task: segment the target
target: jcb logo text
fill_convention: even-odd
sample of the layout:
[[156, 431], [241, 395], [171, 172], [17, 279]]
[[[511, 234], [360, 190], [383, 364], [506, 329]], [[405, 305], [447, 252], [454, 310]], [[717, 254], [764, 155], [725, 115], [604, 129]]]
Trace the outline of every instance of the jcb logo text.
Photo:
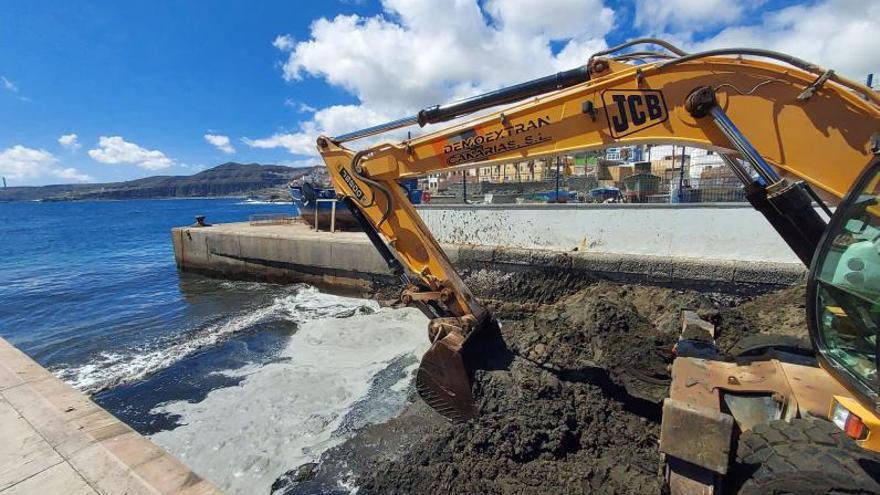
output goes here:
[[667, 119], [668, 114], [662, 92], [654, 90], [611, 90], [601, 93], [611, 134], [614, 138], [619, 138], [663, 122]]

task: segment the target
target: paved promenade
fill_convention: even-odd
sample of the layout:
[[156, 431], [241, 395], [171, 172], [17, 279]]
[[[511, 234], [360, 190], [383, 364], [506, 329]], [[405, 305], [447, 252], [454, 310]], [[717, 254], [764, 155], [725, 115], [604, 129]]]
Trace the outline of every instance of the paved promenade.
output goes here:
[[0, 494], [66, 495], [115, 494], [171, 494], [204, 495], [221, 493], [215, 487], [191, 471], [179, 461], [120, 421], [79, 392], [66, 384], [0, 337]]

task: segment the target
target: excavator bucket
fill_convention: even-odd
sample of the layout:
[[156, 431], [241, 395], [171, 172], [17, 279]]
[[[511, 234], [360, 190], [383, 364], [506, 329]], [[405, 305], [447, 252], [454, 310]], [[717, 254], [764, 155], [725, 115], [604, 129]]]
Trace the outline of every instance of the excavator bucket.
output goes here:
[[435, 341], [423, 357], [416, 376], [416, 386], [420, 396], [429, 406], [448, 419], [454, 422], [467, 421], [475, 416], [474, 399], [472, 393], [473, 379], [477, 370], [493, 370], [508, 369], [513, 359], [513, 355], [502, 337], [499, 324], [493, 317], [482, 322], [465, 337], [458, 331], [450, 331]]
[[442, 338], [435, 341], [423, 357], [416, 376], [416, 387], [419, 394], [429, 406], [448, 419], [455, 422], [466, 421], [474, 416], [474, 407], [471, 389], [471, 371], [466, 364], [464, 349], [464, 339], [459, 332], [450, 332]]

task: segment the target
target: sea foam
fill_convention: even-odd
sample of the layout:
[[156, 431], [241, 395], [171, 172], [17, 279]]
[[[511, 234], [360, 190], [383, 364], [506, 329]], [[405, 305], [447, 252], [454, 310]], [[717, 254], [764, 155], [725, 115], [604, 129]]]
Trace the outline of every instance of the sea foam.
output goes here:
[[293, 287], [293, 292], [276, 298], [268, 305], [234, 314], [223, 320], [184, 332], [180, 335], [161, 339], [120, 352], [101, 352], [84, 364], [73, 367], [64, 367], [55, 370], [56, 375], [75, 387], [87, 393], [94, 393], [107, 388], [137, 381], [170, 366], [200, 350], [222, 343], [240, 333], [248, 331], [256, 325], [277, 320], [285, 320], [300, 324], [314, 319], [348, 317], [357, 314], [371, 313], [378, 310], [378, 304], [374, 301], [323, 294], [313, 287], [305, 285]]
[[[318, 293], [315, 300], [307, 304], [297, 303], [295, 313], [313, 315], [292, 337], [278, 359], [264, 365], [250, 365], [228, 373], [245, 377], [237, 386], [213, 390], [199, 404], [181, 401], [161, 405], [152, 412], [179, 415], [182, 426], [154, 434], [151, 439], [178, 457], [198, 473], [229, 493], [269, 493], [272, 482], [288, 470], [306, 462], [317, 462], [323, 452], [345, 440], [355, 428], [369, 422], [384, 421], [397, 414], [404, 406], [415, 363], [429, 345], [425, 333], [427, 318], [415, 309], [381, 309], [371, 314], [354, 312], [343, 318], [331, 318], [348, 307], [337, 299]], [[335, 305], [336, 309], [324, 314], [325, 309]]]

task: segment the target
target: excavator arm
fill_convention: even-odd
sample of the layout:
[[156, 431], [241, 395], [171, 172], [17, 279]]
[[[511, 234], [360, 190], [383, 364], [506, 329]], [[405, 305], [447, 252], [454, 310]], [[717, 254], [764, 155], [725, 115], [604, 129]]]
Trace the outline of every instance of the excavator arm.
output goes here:
[[[426, 402], [453, 421], [472, 417], [471, 368], [465, 349], [474, 336], [497, 325], [490, 313], [475, 299], [396, 181], [429, 173], [527, 160], [619, 145], [672, 144], [706, 148], [719, 152], [746, 186], [751, 200], [807, 265], [826, 225], [812, 208], [813, 186], [826, 198], [842, 199], [877, 150], [880, 127], [880, 98], [871, 89], [795, 58], [764, 50], [734, 49], [688, 54], [660, 40], [638, 40], [593, 56], [585, 66], [448, 105], [427, 108], [412, 117], [338, 137], [319, 136], [317, 145], [336, 189], [391, 267], [405, 285], [401, 298], [406, 303], [418, 305], [432, 317], [428, 332], [432, 343], [417, 374], [417, 387]], [[345, 142], [406, 126], [434, 124], [515, 102], [519, 104], [398, 143], [383, 143], [358, 152], [344, 147]], [[669, 52], [615, 52], [642, 42], [665, 47]], [[800, 179], [793, 183], [779, 174]], [[647, 58], [655, 62], [633, 63]]]

